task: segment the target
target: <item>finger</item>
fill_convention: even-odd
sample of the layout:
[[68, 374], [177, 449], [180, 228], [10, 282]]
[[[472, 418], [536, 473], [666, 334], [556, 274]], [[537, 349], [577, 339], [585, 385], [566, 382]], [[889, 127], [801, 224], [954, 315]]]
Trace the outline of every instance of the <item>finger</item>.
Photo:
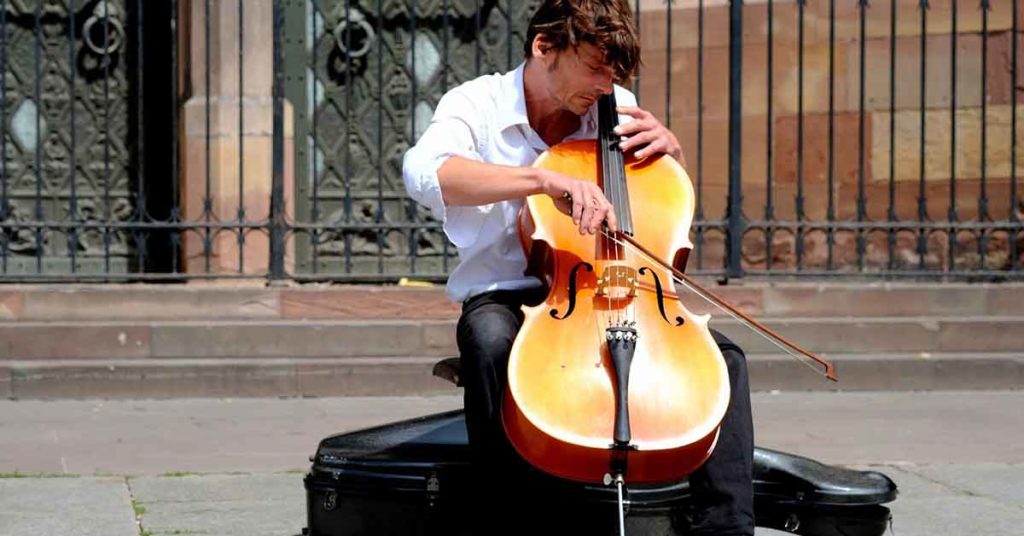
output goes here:
[[606, 222], [609, 230], [613, 232], [617, 231], [617, 221], [615, 215], [615, 209], [611, 202], [604, 198], [603, 209], [604, 207], [604, 213], [601, 219], [598, 223], [598, 231], [601, 231], [600, 226], [602, 222]]
[[572, 196], [572, 209], [571, 213], [574, 223], [575, 224], [579, 225], [581, 221], [587, 199], [585, 193], [581, 188], [575, 187]]
[[594, 196], [589, 191], [583, 190], [584, 191], [580, 194], [586, 198], [582, 205], [582, 210], [580, 218], [576, 223], [577, 223], [580, 234], [585, 234], [590, 224], [590, 220], [592, 219], [595, 206]]
[[572, 203], [571, 198], [567, 197], [559, 197], [554, 200], [555, 207], [561, 212], [567, 215], [572, 215]]
[[594, 222], [593, 233], [597, 233], [601, 231], [603, 222], [609, 222], [610, 226], [614, 221], [614, 208], [611, 202], [604, 196], [602, 191], [600, 196], [598, 206], [599, 210]]
[[618, 228], [617, 226], [618, 224], [614, 209], [610, 204], [609, 209], [607, 213], [606, 220], [607, 221], [609, 230], [613, 233], [617, 232]]
[[640, 132], [653, 130], [658, 128], [661, 125], [655, 121], [651, 120], [638, 119], [619, 124], [613, 130], [617, 135], [628, 136]]
[[599, 223], [600, 219], [599, 211], [596, 206], [591, 206], [585, 213], [584, 219], [581, 223], [579, 230], [581, 235], [584, 234], [594, 234], [595, 221]]
[[666, 153], [668, 152], [668, 145], [663, 138], [659, 138], [642, 148], [634, 152], [634, 157], [641, 160], [653, 156]]
[[577, 223], [580, 234], [585, 234], [592, 231], [593, 223], [595, 216], [595, 212], [599, 212], [608, 202], [604, 195], [603, 191], [595, 184], [591, 183], [580, 182], [581, 196], [585, 197], [581, 218]]
[[596, 234], [600, 229], [601, 223], [605, 220], [608, 208], [599, 202], [594, 202], [590, 220], [589, 221], [587, 227], [587, 232], [590, 234]]
[[634, 106], [617, 106], [616, 108], [617, 112], [621, 114], [628, 115], [637, 119], [642, 119], [652, 115], [648, 112], [638, 107]]
[[637, 134], [620, 143], [619, 146], [623, 152], [627, 152], [639, 149], [645, 146], [653, 143], [658, 140], [661, 136], [658, 131], [645, 131]]

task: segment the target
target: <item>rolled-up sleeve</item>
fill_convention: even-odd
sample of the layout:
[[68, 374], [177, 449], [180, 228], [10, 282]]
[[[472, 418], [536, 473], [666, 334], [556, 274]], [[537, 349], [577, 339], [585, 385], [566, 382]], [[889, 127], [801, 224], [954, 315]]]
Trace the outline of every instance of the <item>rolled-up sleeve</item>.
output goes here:
[[[614, 89], [615, 93], [616, 103], [619, 106], [625, 106], [634, 107], [638, 105], [635, 95], [630, 91], [620, 86], [616, 85]], [[633, 117], [625, 114], [619, 114], [619, 124], [624, 124], [634, 120]]]
[[461, 92], [456, 90], [445, 95], [439, 102], [430, 123], [417, 143], [405, 153], [403, 161], [403, 178], [408, 194], [416, 201], [430, 210], [434, 218], [444, 223], [444, 231], [456, 246], [465, 247], [474, 241], [479, 225], [465, 219], [475, 216], [482, 217], [480, 207], [445, 206], [437, 173], [442, 164], [450, 157], [457, 156], [483, 162], [479, 147], [481, 133], [477, 131], [479, 122], [475, 103]]

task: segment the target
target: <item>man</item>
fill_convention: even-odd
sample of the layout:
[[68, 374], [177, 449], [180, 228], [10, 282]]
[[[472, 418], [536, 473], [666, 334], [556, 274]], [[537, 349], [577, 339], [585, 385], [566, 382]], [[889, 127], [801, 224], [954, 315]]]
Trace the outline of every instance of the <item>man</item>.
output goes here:
[[[516, 458], [501, 425], [501, 403], [506, 384], [509, 352], [523, 319], [521, 306], [544, 299], [540, 281], [523, 274], [528, 262], [519, 244], [516, 217], [527, 195], [548, 194], [584, 233], [597, 233], [605, 223], [613, 230], [616, 224], [612, 206], [597, 185], [554, 172], [530, 167], [539, 154], [562, 141], [597, 137], [597, 98], [614, 91], [619, 106], [621, 149], [642, 158], [664, 152], [682, 162], [682, 151], [676, 137], [651, 114], [637, 107], [634, 95], [616, 84], [630, 80], [639, 61], [639, 45], [627, 0], [546, 0], [531, 20], [524, 49], [526, 61], [512, 72], [481, 77], [456, 87], [441, 98], [431, 122], [418, 143], [405, 155], [403, 175], [411, 197], [430, 208], [459, 252], [460, 263], [450, 276], [447, 287], [449, 298], [464, 304], [457, 331], [465, 390], [465, 407], [470, 443], [481, 464], [494, 470], [486, 474], [499, 480], [515, 472]], [[746, 363], [739, 348], [715, 332], [730, 373], [732, 395], [717, 446], [709, 461], [690, 477], [695, 507], [691, 534], [752, 535], [754, 531], [751, 478], [753, 441]]]

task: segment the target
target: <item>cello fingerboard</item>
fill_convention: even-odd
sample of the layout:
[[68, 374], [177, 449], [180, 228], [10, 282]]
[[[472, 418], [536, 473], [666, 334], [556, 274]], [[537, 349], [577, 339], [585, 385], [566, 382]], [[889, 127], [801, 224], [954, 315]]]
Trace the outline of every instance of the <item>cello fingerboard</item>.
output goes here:
[[617, 106], [614, 93], [600, 97], [598, 104], [598, 112], [599, 126], [598, 130], [599, 150], [598, 158], [599, 166], [599, 180], [606, 197], [613, 205], [618, 223], [619, 231], [632, 236], [633, 230], [624, 163], [624, 158], [619, 143], [622, 138], [613, 131], [618, 122]]

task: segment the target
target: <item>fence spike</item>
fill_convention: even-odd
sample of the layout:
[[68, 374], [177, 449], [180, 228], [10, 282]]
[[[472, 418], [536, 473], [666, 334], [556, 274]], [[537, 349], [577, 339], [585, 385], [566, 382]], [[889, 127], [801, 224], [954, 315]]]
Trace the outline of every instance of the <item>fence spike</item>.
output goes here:
[[991, 10], [991, 5], [990, 0], [981, 0], [980, 3], [980, 7], [982, 10], [989, 11]]

